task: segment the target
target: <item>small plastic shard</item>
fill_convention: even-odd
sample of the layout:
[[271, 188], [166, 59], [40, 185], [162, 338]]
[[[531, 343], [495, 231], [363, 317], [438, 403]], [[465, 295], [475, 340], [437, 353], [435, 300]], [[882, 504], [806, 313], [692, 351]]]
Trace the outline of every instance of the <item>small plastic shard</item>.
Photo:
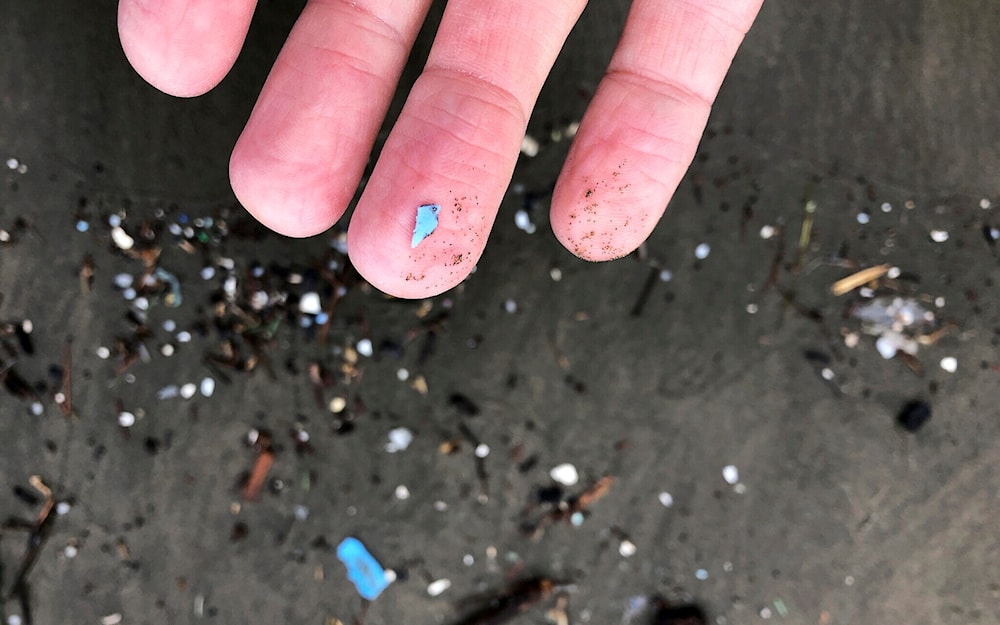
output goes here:
[[355, 586], [359, 594], [365, 599], [370, 601], [376, 599], [391, 582], [391, 576], [387, 576], [385, 571], [359, 540], [353, 537], [347, 537], [337, 546], [337, 556], [347, 568], [348, 578]]
[[438, 214], [440, 210], [440, 205], [434, 204], [425, 204], [418, 207], [413, 235], [410, 248], [414, 248], [427, 237], [432, 234], [438, 225]]

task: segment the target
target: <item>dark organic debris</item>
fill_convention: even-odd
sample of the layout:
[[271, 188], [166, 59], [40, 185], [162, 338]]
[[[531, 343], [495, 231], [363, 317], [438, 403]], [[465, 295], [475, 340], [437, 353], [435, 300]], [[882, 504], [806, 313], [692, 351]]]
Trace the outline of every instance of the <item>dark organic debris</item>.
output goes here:
[[485, 597], [477, 601], [480, 605], [455, 625], [499, 625], [524, 612], [540, 601], [547, 599], [568, 585], [543, 577], [534, 577], [515, 582], [503, 591], [495, 595]]
[[708, 621], [704, 610], [696, 604], [690, 603], [683, 603], [677, 604], [668, 602], [660, 597], [654, 601], [654, 611], [649, 625], [707, 625]]

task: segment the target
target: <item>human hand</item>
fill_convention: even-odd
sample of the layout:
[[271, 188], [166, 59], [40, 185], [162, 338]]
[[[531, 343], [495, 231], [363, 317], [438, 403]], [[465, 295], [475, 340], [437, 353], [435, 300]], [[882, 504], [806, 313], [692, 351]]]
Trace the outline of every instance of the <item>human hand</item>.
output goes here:
[[[389, 136], [356, 207], [348, 232], [349, 255], [357, 270], [376, 287], [397, 297], [416, 298], [438, 294], [462, 281], [479, 260], [516, 163], [531, 110], [562, 45], [585, 6], [586, 0], [449, 0], [426, 65]], [[634, 0], [618, 47], [577, 132], [553, 194], [550, 221], [557, 238], [576, 256], [597, 262], [630, 254], [649, 236], [693, 158], [713, 102], [738, 47], [763, 0]], [[432, 0], [312, 0], [304, 9], [274, 65], [230, 160], [230, 178], [237, 198], [261, 223], [287, 236], [311, 236], [326, 230], [343, 215], [355, 192], [412, 45]], [[245, 39], [256, 0], [119, 0], [118, 27], [125, 54], [137, 72], [159, 90], [182, 97], [198, 96], [214, 87], [230, 69]], [[441, 206], [435, 233], [411, 248], [417, 206], [433, 203]]]

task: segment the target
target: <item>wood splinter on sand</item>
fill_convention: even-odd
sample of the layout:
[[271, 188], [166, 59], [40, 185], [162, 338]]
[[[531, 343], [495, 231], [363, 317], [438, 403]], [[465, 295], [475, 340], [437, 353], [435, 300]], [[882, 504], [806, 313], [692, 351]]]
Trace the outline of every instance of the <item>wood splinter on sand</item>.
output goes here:
[[830, 290], [834, 295], [839, 296], [847, 293], [859, 287], [879, 278], [888, 273], [891, 267], [888, 263], [864, 269], [833, 283]]

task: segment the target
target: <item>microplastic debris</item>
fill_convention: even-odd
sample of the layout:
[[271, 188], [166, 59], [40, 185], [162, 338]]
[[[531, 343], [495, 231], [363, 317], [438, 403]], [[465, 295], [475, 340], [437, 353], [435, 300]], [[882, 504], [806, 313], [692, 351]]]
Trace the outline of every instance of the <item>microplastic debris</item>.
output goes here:
[[880, 355], [885, 359], [891, 359], [896, 355], [898, 348], [894, 339], [887, 335], [879, 337], [876, 341], [876, 348]]
[[99, 346], [95, 351], [95, 353], [100, 359], [105, 360], [110, 357], [110, 349], [105, 346]]
[[156, 394], [157, 399], [162, 400], [171, 399], [178, 396], [180, 389], [178, 385], [168, 385], [158, 390]]
[[299, 302], [299, 311], [305, 314], [315, 315], [322, 311], [322, 308], [319, 294], [315, 292], [307, 292], [302, 295]]
[[619, 545], [619, 554], [623, 557], [627, 558], [630, 557], [636, 553], [637, 549], [636, 545], [627, 539], [623, 539]]
[[438, 214], [440, 210], [440, 206], [436, 204], [426, 204], [418, 206], [411, 244], [411, 248], [415, 248], [420, 243], [427, 237], [432, 234], [438, 225]]
[[23, 622], [21, 617], [16, 614], [12, 614], [8, 616], [6, 621], [7, 625], [22, 625]]
[[76, 221], [75, 227], [77, 231], [81, 233], [86, 233], [89, 229], [89, 223], [82, 219]]
[[759, 614], [762, 619], [770, 619], [772, 615], [772, 613], [769, 607], [765, 607], [760, 610]]
[[880, 208], [883, 213], [887, 213], [891, 212], [892, 208], [892, 207], [891, 203], [885, 202], [881, 204]]
[[346, 565], [348, 578], [355, 586], [359, 594], [365, 599], [370, 601], [376, 599], [379, 595], [390, 583], [385, 571], [359, 540], [353, 537], [347, 537], [337, 546], [337, 557]]
[[466, 553], [463, 557], [463, 564], [469, 567], [473, 566], [475, 562], [474, 556], [470, 553]]
[[862, 225], [868, 224], [870, 221], [870, 215], [865, 212], [859, 212], [856, 217], [857, 222]]
[[710, 245], [707, 243], [701, 243], [696, 246], [695, 251], [695, 256], [697, 259], [702, 260], [708, 257], [710, 253], [711, 249]]
[[113, 213], [108, 216], [108, 223], [112, 228], [116, 228], [121, 226], [122, 218], [119, 214]]
[[436, 500], [433, 505], [434, 509], [439, 512], [445, 512], [448, 508], [448, 503], [442, 500]]
[[485, 458], [489, 455], [490, 451], [490, 447], [485, 443], [481, 443], [475, 447], [474, 453], [477, 458]]
[[357, 352], [362, 356], [369, 357], [373, 355], [373, 345], [371, 339], [365, 338], [358, 341], [356, 347]]
[[775, 608], [780, 616], [784, 617], [788, 615], [788, 610], [782, 599], [777, 598], [772, 602]]
[[204, 397], [210, 397], [213, 395], [216, 385], [215, 380], [210, 377], [206, 377], [202, 379], [199, 390]]
[[906, 403], [896, 418], [898, 424], [904, 429], [910, 432], [915, 432], [921, 428], [931, 417], [931, 407], [927, 402], [920, 400], [913, 400]]
[[397, 379], [404, 382], [409, 379], [409, 370], [405, 368], [401, 368], [397, 370]]
[[579, 511], [574, 511], [570, 518], [571, 524], [575, 527], [579, 527], [584, 523], [585, 517], [583, 513]]
[[173, 345], [169, 343], [165, 343], [167, 344], [162, 345], [160, 349], [161, 354], [166, 357], [171, 357], [174, 353], [175, 349]]
[[673, 503], [673, 499], [672, 495], [668, 492], [664, 491], [659, 493], [658, 498], [661, 504], [665, 507], [671, 507]]
[[73, 545], [67, 545], [63, 551], [64, 556], [69, 559], [75, 558], [78, 552], [77, 548]]
[[941, 359], [940, 364], [940, 368], [949, 373], [954, 373], [957, 369], [958, 363], [956, 358], [949, 356]]
[[401, 484], [396, 487], [395, 492], [395, 497], [402, 501], [408, 500], [410, 496], [410, 492], [407, 486]]
[[556, 282], [560, 281], [562, 278], [562, 273], [561, 269], [557, 267], [553, 267], [549, 273], [551, 279]]
[[293, 508], [293, 512], [294, 516], [297, 521], [304, 521], [308, 518], [309, 514], [309, 509], [307, 506], [300, 504], [296, 504]]
[[184, 399], [189, 399], [193, 397], [196, 392], [197, 388], [195, 384], [191, 383], [184, 383], [180, 388], [180, 396]]
[[413, 440], [414, 436], [412, 431], [405, 427], [400, 427], [390, 430], [388, 434], [389, 441], [384, 448], [389, 453], [395, 453], [407, 449]]
[[180, 283], [175, 275], [159, 267], [154, 271], [153, 276], [157, 279], [167, 283], [170, 289], [168, 293], [163, 298], [164, 304], [169, 307], [177, 307], [181, 305], [182, 299]]
[[673, 278], [672, 272], [668, 269], [664, 269], [660, 271], [659, 276], [660, 281], [665, 282], [670, 282]]
[[524, 209], [520, 209], [516, 211], [514, 220], [517, 228], [529, 234], [533, 234], [537, 231], [537, 227], [531, 220], [529, 213]]
[[346, 400], [342, 397], [338, 396], [331, 399], [329, 405], [329, 410], [333, 413], [338, 414], [343, 411], [346, 407]]
[[695, 572], [695, 577], [699, 580], [704, 580], [708, 579], [709, 575], [706, 569], [697, 569]]
[[551, 469], [550, 476], [554, 481], [567, 486], [575, 485], [579, 479], [579, 475], [575, 466], [569, 463], [563, 463]]
[[948, 231], [939, 229], [932, 229], [929, 234], [932, 241], [937, 243], [941, 243], [945, 242], [949, 239], [949, 235]]
[[540, 145], [537, 139], [536, 139], [530, 135], [526, 134], [522, 140], [520, 149], [521, 153], [530, 158], [537, 156], [539, 152]]
[[739, 480], [739, 473], [737, 467], [734, 465], [728, 465], [723, 468], [723, 476], [725, 480], [728, 484], [736, 484]]
[[178, 342], [182, 343], [186, 343], [191, 341], [192, 335], [187, 331], [182, 331], [177, 333], [176, 338]]
[[515, 300], [511, 299], [507, 299], [504, 304], [505, 311], [509, 314], [514, 314], [517, 310], [517, 304]]
[[137, 293], [135, 289], [131, 287], [129, 287], [123, 290], [123, 298], [128, 301], [132, 301], [132, 300], [136, 299]]
[[202, 279], [207, 281], [212, 279], [215, 275], [215, 268], [210, 265], [205, 267], [200, 271], [200, 275]]
[[121, 226], [114, 226], [111, 231], [111, 237], [114, 243], [119, 249], [128, 250], [134, 246], [134, 239], [129, 235], [125, 231]]
[[122, 622], [123, 618], [120, 613], [113, 613], [101, 617], [100, 621], [102, 625], [116, 625]]
[[775, 227], [771, 225], [767, 224], [762, 226], [760, 230], [760, 237], [765, 240], [771, 239], [775, 235], [776, 231]]
[[7, 159], [6, 164], [8, 168], [12, 170], [16, 170], [19, 165], [19, 162], [17, 158], [12, 157]]
[[69, 513], [72, 507], [71, 504], [65, 501], [61, 501], [56, 504], [55, 510], [58, 516], [62, 516]]
[[125, 411], [121, 411], [118, 416], [118, 422], [121, 427], [128, 428], [132, 427], [135, 423], [136, 419], [135, 415], [131, 412]]
[[451, 581], [446, 578], [440, 578], [427, 585], [427, 594], [432, 597], [437, 597], [447, 590], [451, 585]]
[[113, 278], [113, 282], [116, 287], [120, 289], [125, 289], [133, 285], [134, 278], [131, 274], [127, 273], [118, 273]]

